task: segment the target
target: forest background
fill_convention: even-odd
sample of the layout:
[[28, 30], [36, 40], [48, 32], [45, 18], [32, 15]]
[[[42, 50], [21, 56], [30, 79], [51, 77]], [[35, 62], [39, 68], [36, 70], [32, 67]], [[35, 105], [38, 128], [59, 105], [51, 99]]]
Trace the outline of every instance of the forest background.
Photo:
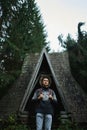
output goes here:
[[[41, 51], [43, 47], [46, 47], [49, 52], [51, 50], [49, 41], [47, 41], [47, 32], [46, 32], [44, 23], [39, 9], [35, 1], [36, 0], [4, 0], [0, 0], [0, 98], [2, 98], [13, 84], [19, 76], [21, 72], [22, 65], [27, 53], [36, 53]], [[81, 27], [86, 23], [79, 22], [77, 26], [78, 32], [77, 40], [73, 39], [69, 33], [65, 40], [63, 37], [62, 32], [61, 33], [58, 37], [59, 44], [64, 48], [64, 51], [68, 51], [71, 70], [73, 76], [82, 88], [85, 93], [87, 94], [87, 45], [87, 32], [85, 31], [81, 31]]]

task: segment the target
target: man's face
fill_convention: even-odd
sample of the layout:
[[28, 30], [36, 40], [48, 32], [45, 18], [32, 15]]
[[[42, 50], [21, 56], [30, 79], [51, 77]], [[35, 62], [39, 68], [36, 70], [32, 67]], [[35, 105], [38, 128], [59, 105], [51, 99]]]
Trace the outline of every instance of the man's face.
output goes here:
[[42, 82], [42, 84], [46, 87], [50, 86], [49, 85], [49, 81], [48, 78], [44, 78]]

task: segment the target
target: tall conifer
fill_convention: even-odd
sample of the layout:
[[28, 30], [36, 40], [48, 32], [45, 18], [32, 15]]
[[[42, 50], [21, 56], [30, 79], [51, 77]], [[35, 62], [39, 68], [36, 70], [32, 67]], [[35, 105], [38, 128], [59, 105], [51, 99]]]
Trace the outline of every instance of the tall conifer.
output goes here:
[[[0, 9], [1, 13], [0, 18], [1, 22], [0, 23], [0, 45], [0, 84], [1, 82], [0, 86], [3, 87], [7, 86], [13, 82], [17, 76], [20, 70], [21, 70], [22, 62], [24, 58], [26, 53], [31, 53], [40, 52], [43, 47], [48, 45], [48, 43], [46, 39], [47, 38], [47, 34], [45, 30], [45, 28], [40, 11], [35, 2], [35, 0], [14, 0], [4, 0], [6, 1], [1, 0], [0, 3]], [[48, 48], [50, 47], [46, 47]]]

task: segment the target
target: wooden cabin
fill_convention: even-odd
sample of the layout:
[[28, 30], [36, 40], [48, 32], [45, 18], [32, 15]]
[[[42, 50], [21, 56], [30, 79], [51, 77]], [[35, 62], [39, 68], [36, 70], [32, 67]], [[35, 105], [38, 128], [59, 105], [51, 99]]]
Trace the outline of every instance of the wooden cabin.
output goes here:
[[63, 118], [64, 119], [69, 118], [71, 121], [81, 123], [87, 123], [87, 96], [75, 80], [72, 75], [70, 69], [68, 54], [67, 52], [55, 53], [48, 53], [45, 48], [44, 48], [40, 54], [36, 53], [37, 54], [32, 54], [26, 55], [26, 57], [24, 61], [21, 74], [19, 78], [12, 87], [9, 91], [0, 101], [0, 118], [4, 118], [13, 113], [17, 114], [18, 118], [21, 122], [25, 123], [27, 122], [30, 126], [31, 128], [35, 127], [35, 118], [34, 109], [35, 107], [31, 100], [35, 90], [40, 87], [39, 80], [40, 76], [43, 75], [48, 75], [51, 77], [52, 81], [52, 83], [50, 87], [55, 91], [58, 101], [57, 105], [55, 105], [55, 112], [53, 120], [53, 127], [58, 127], [58, 126], [60, 122], [59, 117]]

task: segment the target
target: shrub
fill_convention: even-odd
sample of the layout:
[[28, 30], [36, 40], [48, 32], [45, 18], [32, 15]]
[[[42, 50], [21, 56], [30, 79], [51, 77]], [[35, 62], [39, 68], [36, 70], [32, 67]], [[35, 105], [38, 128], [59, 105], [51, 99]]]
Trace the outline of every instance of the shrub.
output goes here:
[[30, 128], [28, 126], [18, 122], [16, 114], [12, 114], [8, 116], [7, 119], [0, 119], [0, 130], [29, 130]]

